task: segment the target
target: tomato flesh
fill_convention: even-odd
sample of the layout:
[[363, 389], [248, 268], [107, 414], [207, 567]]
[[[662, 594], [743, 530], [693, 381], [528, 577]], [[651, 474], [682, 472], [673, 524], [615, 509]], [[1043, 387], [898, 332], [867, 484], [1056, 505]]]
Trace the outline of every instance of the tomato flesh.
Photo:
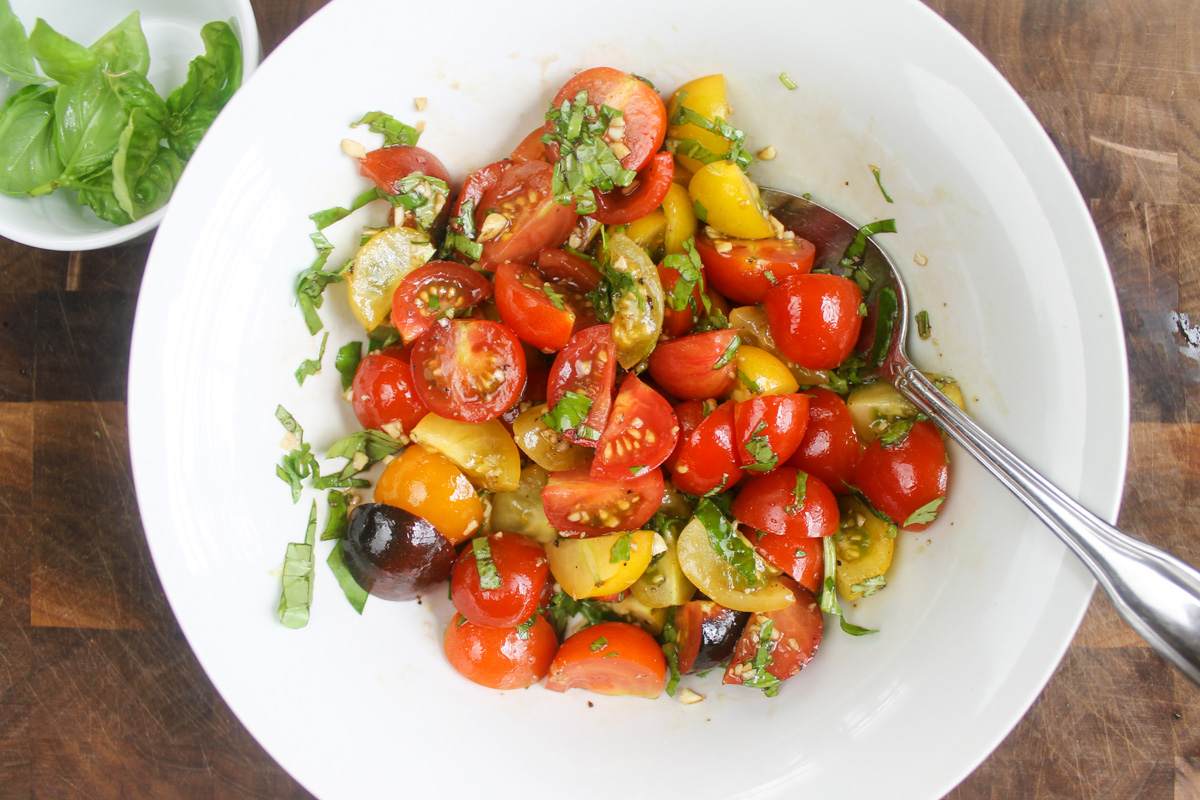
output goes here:
[[428, 151], [416, 146], [400, 145], [393, 145], [368, 152], [360, 161], [360, 174], [374, 181], [379, 188], [390, 194], [398, 194], [396, 184], [405, 177], [417, 173], [449, 183], [450, 175], [440, 160]]
[[501, 320], [511, 328], [521, 340], [546, 353], [558, 351], [566, 345], [573, 333], [576, 317], [575, 313], [558, 287], [545, 280], [539, 272], [526, 265], [505, 262], [497, 267], [495, 274], [496, 300]]
[[401, 282], [394, 293], [391, 316], [392, 323], [405, 343], [410, 343], [427, 330], [438, 317], [466, 316], [462, 310], [479, 304], [491, 296], [493, 292], [492, 284], [478, 272], [455, 262], [433, 261], [411, 272]]
[[384, 424], [398, 423], [404, 431], [411, 430], [427, 414], [429, 409], [416, 390], [413, 372], [407, 360], [376, 352], [363, 358], [357, 368], [351, 388], [352, 403], [356, 417], [363, 428], [381, 430]]
[[815, 245], [803, 239], [764, 239], [756, 240], [728, 239], [714, 240], [706, 234], [697, 237], [695, 242], [696, 250], [704, 265], [707, 279], [725, 296], [739, 303], [760, 303], [771, 287], [794, 275], [810, 273], [815, 255]]
[[656, 640], [638, 626], [620, 622], [604, 622], [579, 631], [564, 641], [551, 663], [547, 689], [564, 692], [572, 688], [581, 688], [604, 695], [632, 695], [654, 698], [660, 694], [666, 682], [667, 672], [666, 660]]
[[[660, 150], [665, 137], [667, 118], [665, 105], [655, 90], [630, 74], [611, 68], [599, 67], [583, 71], [568, 80], [555, 96], [551, 105], [560, 109], [565, 101], [573, 102], [579, 91], [587, 91], [587, 103], [594, 106], [606, 105], [622, 112], [623, 127], [619, 139], [606, 133], [602, 138], [611, 145], [618, 143], [630, 151], [619, 158], [623, 167], [635, 171], [641, 170], [648, 160]], [[558, 143], [550, 143], [546, 147], [552, 162], [559, 159]], [[546, 121], [546, 132], [554, 132], [554, 121]]]
[[453, 667], [466, 678], [478, 684], [495, 689], [515, 689], [528, 687], [542, 679], [550, 670], [557, 648], [557, 636], [548, 622], [539, 615], [524, 636], [516, 627], [498, 628], [480, 625], [456, 614], [447, 627], [443, 642], [444, 653]]
[[736, 342], [738, 334], [734, 328], [693, 334], [659, 343], [648, 359], [648, 370], [658, 385], [666, 392], [682, 400], [722, 397], [729, 392], [737, 379]]
[[596, 192], [596, 210], [590, 215], [598, 222], [609, 225], [619, 225], [632, 222], [645, 216], [661, 205], [672, 183], [674, 158], [671, 153], [657, 153], [647, 164], [628, 187], [618, 187], [608, 192]]
[[[812, 659], [819, 648], [823, 633], [823, 616], [814, 595], [803, 587], [793, 586], [796, 602], [782, 610], [753, 613], [734, 651], [733, 657], [724, 674], [722, 683], [733, 685], [748, 685], [766, 689], [798, 674]], [[770, 622], [770, 644], [762, 647], [762, 634]], [[762, 650], [766, 650], [766, 663], [759, 666], [754, 665]]]
[[741, 531], [753, 545], [756, 552], [774, 566], [790, 576], [801, 586], [816, 594], [821, 591], [824, 574], [824, 545], [821, 537], [806, 538], [783, 533], [768, 533], [743, 525]]
[[487, 320], [441, 320], [418, 339], [411, 350], [416, 392], [428, 407], [441, 416], [466, 422], [481, 422], [498, 417], [518, 399], [525, 385], [526, 369], [524, 354], [517, 336], [505, 325]]
[[886, 446], [878, 439], [867, 447], [854, 473], [853, 484], [862, 491], [873, 507], [890, 518], [894, 523], [906, 530], [923, 531], [936, 514], [936, 507], [927, 516], [931, 518], [922, 522], [908, 522], [916, 512], [946, 496], [949, 470], [941, 434], [933, 423], [923, 420], [915, 423], [902, 441]]
[[850, 355], [858, 339], [863, 319], [860, 313], [863, 293], [853, 281], [836, 275], [808, 273], [794, 276], [769, 289], [763, 300], [770, 330], [776, 345], [782, 353], [801, 367], [816, 370], [837, 368]]
[[656, 469], [670, 456], [677, 442], [679, 426], [669, 403], [657, 392], [645, 384], [633, 373], [629, 373], [624, 380], [614, 401], [608, 422], [596, 446], [596, 454], [590, 469], [591, 477], [599, 479], [623, 479]]
[[562, 431], [564, 438], [571, 442], [588, 447], [594, 447], [607, 422], [611, 408], [617, 363], [611, 325], [597, 325], [574, 335], [556, 358], [551, 368], [547, 389], [547, 402], [552, 409], [570, 392], [588, 398], [591, 403], [587, 416], [578, 427]]
[[471, 622], [492, 627], [513, 627], [528, 621], [535, 613], [541, 600], [549, 575], [548, 561], [542, 548], [531, 540], [517, 533], [496, 532], [484, 538], [491, 563], [498, 577], [499, 585], [493, 588], [483, 588], [481, 576], [485, 570], [473, 544], [468, 544], [458, 558], [451, 577], [451, 595], [455, 608]]
[[[490, 269], [506, 261], [532, 262], [542, 250], [559, 247], [566, 241], [575, 225], [577, 217], [573, 207], [555, 203], [552, 187], [553, 167], [542, 161], [525, 161], [508, 165], [493, 185], [484, 192], [475, 211], [476, 240], [482, 242], [481, 268]], [[503, 223], [503, 228], [489, 233], [489, 218]]]
[[846, 494], [849, 490], [846, 484], [852, 481], [854, 471], [862, 455], [852, 417], [843, 399], [832, 391], [822, 388], [811, 388], [804, 391], [809, 400], [809, 420], [800, 444], [787, 464], [820, 478], [835, 494]]
[[567, 471], [551, 473], [542, 496], [547, 521], [564, 537], [581, 537], [600, 536], [620, 531], [637, 530], [649, 521], [661, 504], [665, 485], [661, 470], [656, 468], [644, 472], [635, 477], [602, 480], [592, 479], [587, 465]]
[[802, 478], [798, 470], [785, 466], [767, 474], [753, 476], [746, 480], [731, 507], [734, 516], [742, 523], [769, 534], [784, 535], [795, 538], [812, 538], [830, 536], [837, 532], [840, 516], [835, 497], [820, 479], [810, 475]]
[[727, 491], [737, 484], [743, 473], [736, 448], [733, 403], [728, 402], [705, 414], [705, 405], [700, 401], [689, 401], [674, 407], [681, 428], [678, 446], [666, 463], [671, 473], [674, 486], [684, 492], [696, 495]]

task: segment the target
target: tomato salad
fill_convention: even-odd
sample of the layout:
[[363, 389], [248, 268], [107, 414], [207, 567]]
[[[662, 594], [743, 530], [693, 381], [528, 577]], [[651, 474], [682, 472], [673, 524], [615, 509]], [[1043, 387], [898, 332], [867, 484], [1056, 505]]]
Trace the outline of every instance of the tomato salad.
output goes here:
[[[438, 157], [416, 146], [417, 130], [376, 111], [360, 122], [385, 135], [385, 146], [369, 152], [352, 141], [342, 145], [374, 184], [353, 206], [383, 197], [392, 204], [387, 226], [365, 230], [358, 253], [341, 269], [325, 269], [331, 245], [317, 232], [318, 262], [301, 275], [297, 296], [314, 335], [325, 287], [345, 282], [350, 308], [369, 336], [366, 356], [355, 341], [337, 351], [345, 395], [363, 429], [329, 449], [349, 462], [340, 473], [321, 475], [297, 422], [279, 408], [291, 445], [278, 471], [298, 499], [303, 478], [329, 493], [325, 537], [336, 540], [329, 562], [359, 612], [368, 594], [401, 601], [432, 593], [446, 580], [456, 613], [444, 632], [444, 652], [456, 670], [477, 684], [500, 689], [526, 687], [545, 678], [548, 689], [651, 696], [675, 691], [680, 675], [724, 668], [724, 681], [773, 693], [815, 657], [828, 613], [850, 634], [871, 633], [842, 619], [839, 601], [869, 596], [885, 586], [898, 530], [919, 531], [933, 521], [947, 493], [948, 463], [941, 434], [888, 384], [859, 380], [868, 335], [862, 284], [854, 268], [814, 271], [815, 244], [796, 237], [768, 212], [748, 171], [745, 135], [732, 125], [721, 75], [690, 81], [664, 101], [648, 80], [611, 68], [592, 68], [573, 76], [552, 98], [546, 120], [505, 158], [466, 174], [457, 190]], [[316, 516], [315, 503], [306, 542], [289, 545], [279, 616], [295, 628], [307, 622]], [[354, 210], [339, 208], [313, 215], [319, 230]], [[365, 503], [363, 469], [386, 462]], [[961, 394], [952, 380], [938, 383], [961, 406]], [[302, 364], [298, 380], [319, 369], [319, 360]]]

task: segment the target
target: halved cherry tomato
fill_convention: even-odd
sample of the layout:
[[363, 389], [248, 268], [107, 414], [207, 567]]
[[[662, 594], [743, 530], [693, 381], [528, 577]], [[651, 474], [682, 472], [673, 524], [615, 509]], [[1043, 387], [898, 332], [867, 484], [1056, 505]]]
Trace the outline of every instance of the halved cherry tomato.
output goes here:
[[608, 422], [596, 445], [596, 455], [590, 467], [590, 476], [597, 479], [623, 479], [657, 469], [674, 450], [679, 432], [678, 422], [668, 402], [657, 392], [645, 384], [633, 373], [629, 373], [624, 380], [614, 401]]
[[477, 271], [455, 262], [433, 261], [411, 272], [401, 282], [394, 293], [391, 316], [392, 324], [397, 330], [405, 343], [410, 343], [430, 327], [438, 317], [467, 316], [459, 311], [480, 303], [492, 295], [493, 288], [490, 282]]
[[351, 389], [354, 412], [363, 428], [382, 430], [383, 426], [392, 423], [398, 423], [402, 430], [409, 431], [428, 413], [428, 408], [415, 389], [413, 372], [407, 360], [377, 353], [364, 357], [357, 367]]
[[665, 464], [671, 473], [674, 486], [684, 492], [696, 495], [706, 495], [713, 491], [723, 492], [733, 487], [742, 477], [734, 430], [733, 402], [728, 402], [705, 414], [705, 404], [700, 401], [689, 401], [675, 406], [675, 412], [681, 428], [678, 446]]
[[514, 162], [531, 161], [548, 161], [549, 158], [541, 139], [545, 132], [544, 127], [539, 126], [528, 134], [511, 153], [510, 157]]
[[815, 370], [836, 368], [850, 355], [858, 338], [863, 319], [860, 315], [863, 293], [853, 281], [835, 274], [798, 274], [770, 288], [763, 300], [770, 330], [776, 345], [785, 355], [802, 367]]
[[551, 473], [542, 497], [547, 519], [563, 536], [572, 537], [600, 536], [619, 531], [637, 530], [650, 520], [662, 502], [664, 487], [662, 471], [656, 468], [638, 476], [617, 480], [598, 480], [590, 478], [588, 466], [582, 466], [569, 471]]
[[[797, 602], [780, 610], [753, 614], [748, 622], [722, 680], [723, 684], [746, 685], [767, 689], [799, 673], [812, 659], [819, 648], [823, 633], [823, 617], [815, 596], [805, 588], [793, 585]], [[765, 663], [761, 660], [763, 633], [768, 630], [771, 644], [767, 644]]]
[[723, 329], [688, 335], [659, 343], [648, 359], [648, 370], [656, 382], [668, 393], [682, 400], [722, 397], [731, 389], [737, 378], [736, 353], [738, 333], [735, 329]]
[[517, 336], [503, 324], [486, 320], [441, 320], [417, 340], [412, 349], [413, 371], [417, 393], [429, 408], [441, 416], [466, 422], [481, 422], [498, 417], [519, 399], [527, 379], [524, 354]]
[[822, 388], [807, 388], [804, 393], [809, 397], [809, 421], [804, 435], [796, 452], [788, 461], [788, 465], [802, 470], [821, 479], [835, 494], [844, 494], [849, 491], [846, 484], [852, 480], [854, 471], [861, 457], [861, 450], [851, 414], [842, 398], [830, 390]]
[[706, 234], [696, 238], [695, 247], [705, 267], [706, 277], [716, 288], [732, 300], [742, 303], [760, 303], [769, 289], [792, 275], [809, 273], [812, 269], [815, 252], [814, 244], [800, 238], [745, 240], [741, 239], [712, 239]]
[[607, 192], [596, 192], [597, 210], [590, 215], [599, 222], [610, 225], [619, 225], [632, 222], [645, 216], [659, 207], [662, 203], [672, 182], [673, 170], [673, 155], [666, 152], [655, 154], [628, 187], [619, 187]]
[[388, 464], [376, 484], [374, 492], [374, 501], [398, 507], [428, 521], [453, 544], [459, 544], [480, 529], [484, 520], [484, 507], [475, 489], [463, 472], [445, 456], [419, 445], [408, 447]]
[[578, 292], [585, 293], [593, 291], [601, 284], [602, 276], [598, 269], [582, 257], [559, 249], [545, 250], [539, 254], [536, 265], [539, 272], [548, 280], [568, 286]]
[[734, 405], [735, 424], [739, 453], [744, 469], [750, 472], [766, 472], [786, 462], [799, 446], [808, 423], [808, 397], [802, 394], [760, 395]]
[[[854, 473], [853, 484], [860, 489], [875, 509], [889, 517], [896, 525], [911, 531], [924, 530], [936, 515], [942, 499], [946, 496], [949, 470], [941, 434], [932, 422], [917, 421], [901, 441], [885, 446], [879, 438], [867, 447]], [[919, 510], [925, 512], [914, 519]]]
[[559, 350], [566, 345], [571, 336], [575, 321], [575, 313], [567, 304], [562, 292], [531, 267], [506, 261], [495, 269], [496, 304], [502, 321], [510, 327], [521, 340], [547, 353]]
[[680, 606], [675, 613], [674, 622], [676, 630], [677, 663], [680, 673], [687, 674], [706, 671], [724, 663], [732, 654], [751, 612], [733, 610], [710, 600], [693, 600]]
[[443, 642], [444, 653], [453, 667], [466, 678], [478, 684], [495, 689], [516, 689], [528, 687], [549, 673], [557, 648], [557, 637], [553, 628], [544, 618], [538, 615], [528, 630], [523, 632], [517, 627], [496, 628], [472, 623], [457, 613], [447, 627]]
[[666, 682], [667, 670], [666, 660], [656, 640], [638, 626], [621, 622], [605, 622], [580, 630], [562, 643], [551, 664], [547, 688], [559, 692], [578, 687], [605, 695], [634, 695], [654, 698], [660, 694]]
[[[532, 262], [540, 251], [558, 247], [566, 241], [578, 219], [573, 207], [555, 203], [552, 187], [553, 168], [542, 160], [511, 163], [502, 173], [494, 185], [484, 192], [475, 211], [476, 241], [482, 242], [481, 268], [489, 269], [505, 261]], [[503, 228], [493, 228], [488, 220], [502, 224]]]
[[768, 474], [753, 476], [746, 480], [731, 507], [734, 517], [743, 523], [771, 535], [785, 535], [796, 538], [814, 538], [832, 535], [837, 532], [840, 515], [836, 499], [826, 485], [816, 477], [802, 473], [792, 467], [782, 467]]
[[[560, 109], [564, 102], [573, 102], [579, 91], [587, 91], [587, 103], [596, 107], [606, 105], [622, 112], [623, 126], [612, 127], [601, 137], [613, 147], [625, 169], [638, 171], [660, 150], [665, 137], [667, 118], [665, 105], [655, 90], [645, 83], [627, 73], [606, 66], [584, 70], [568, 80], [555, 96], [552, 105]], [[556, 142], [545, 146], [553, 163], [559, 159], [559, 149]], [[554, 122], [547, 120], [546, 132], [554, 132]], [[623, 148], [629, 151], [622, 155]]]
[[[668, 301], [664, 308], [663, 333], [666, 338], [678, 338], [684, 336], [692, 331], [695, 320], [705, 312], [699, 283], [694, 286], [688, 306], [682, 310], [674, 310], [670, 304], [670, 298], [681, 276], [678, 270], [659, 265], [657, 269]], [[706, 285], [706, 293], [711, 308], [718, 310], [723, 314], [728, 314], [730, 307], [728, 301]]]
[[[612, 338], [612, 325], [598, 325], [575, 334], [557, 356], [551, 369], [547, 389], [547, 403], [553, 409], [568, 392], [587, 397], [591, 402], [589, 411], [579, 428], [565, 430], [563, 434], [568, 441], [593, 448], [607, 423], [611, 406], [616, 370], [616, 345]], [[581, 437], [580, 429], [585, 429]]]
[[[516, 533], [495, 532], [482, 539], [487, 545], [490, 569], [471, 540], [458, 557], [451, 578], [451, 595], [455, 608], [470, 621], [493, 627], [512, 627], [528, 621], [536, 612], [549, 576], [549, 562], [541, 546], [530, 539]], [[485, 572], [492, 578], [492, 569], [499, 584], [494, 588], [482, 588], [482, 577]]]
[[418, 173], [449, 183], [450, 179], [449, 173], [437, 157], [420, 147], [404, 145], [393, 145], [368, 152], [360, 161], [360, 174], [374, 181], [379, 188], [391, 194], [397, 194], [396, 183], [411, 174]]
[[[453, 214], [455, 218], [461, 217], [469, 203], [470, 219], [475, 219], [484, 195], [498, 184], [501, 176], [514, 162], [510, 159], [503, 159], [480, 168], [468, 174], [454, 203]], [[458, 233], [465, 233], [452, 218], [449, 228]]]
[[740, 529], [742, 533], [754, 546], [755, 551], [775, 567], [788, 574], [801, 586], [816, 594], [821, 591], [824, 574], [824, 546], [821, 537], [805, 538], [756, 530], [743, 524]]

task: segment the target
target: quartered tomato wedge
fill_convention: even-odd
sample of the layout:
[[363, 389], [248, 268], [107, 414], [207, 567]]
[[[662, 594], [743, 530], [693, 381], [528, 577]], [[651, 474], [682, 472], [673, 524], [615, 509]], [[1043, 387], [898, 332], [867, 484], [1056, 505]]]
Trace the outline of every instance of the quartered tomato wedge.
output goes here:
[[559, 350], [566, 345], [573, 331], [576, 317], [565, 296], [555, 285], [545, 280], [537, 270], [522, 264], [506, 262], [496, 268], [495, 276], [496, 300], [501, 320], [511, 328], [521, 340], [546, 353]]
[[653, 637], [638, 626], [622, 622], [604, 622], [581, 630], [563, 642], [553, 660], [546, 686], [553, 691], [564, 692], [572, 688], [581, 688], [604, 695], [634, 695], [653, 698], [660, 694], [666, 682], [667, 664], [661, 649]]
[[540, 251], [558, 247], [566, 241], [578, 219], [573, 207], [555, 203], [552, 187], [553, 168], [542, 160], [511, 163], [502, 171], [494, 184], [484, 192], [475, 211], [476, 240], [483, 245], [480, 260], [482, 268], [489, 269], [505, 261], [532, 262]]
[[811, 273], [796, 275], [767, 290], [763, 300], [770, 331], [776, 345], [782, 353], [802, 367], [813, 370], [833, 369], [841, 365], [851, 353], [858, 339], [863, 320], [860, 311], [863, 293], [853, 281], [836, 275]]
[[547, 389], [547, 402], [552, 409], [570, 392], [587, 398], [591, 403], [586, 417], [578, 427], [563, 431], [564, 439], [581, 445], [593, 448], [607, 423], [611, 407], [616, 371], [616, 345], [612, 338], [612, 325], [597, 325], [574, 335], [556, 358], [551, 368]]
[[399, 284], [393, 298], [391, 321], [405, 343], [410, 343], [429, 328], [438, 317], [467, 316], [462, 310], [477, 305], [492, 296], [493, 285], [477, 271], [455, 262], [433, 261], [411, 272]]
[[680, 399], [702, 399], [722, 397], [730, 391], [736, 380], [737, 363], [736, 354], [738, 334], [734, 328], [693, 334], [659, 343], [650, 356], [648, 362], [649, 373], [664, 391]]
[[796, 603], [776, 611], [753, 613], [734, 651], [733, 657], [725, 672], [722, 682], [727, 684], [752, 686], [773, 692], [778, 683], [796, 675], [810, 662], [819, 648], [823, 633], [823, 617], [815, 596], [805, 588], [793, 585]]
[[748, 240], [740, 239], [714, 239], [705, 234], [695, 238], [696, 249], [705, 267], [706, 276], [713, 286], [729, 298], [740, 303], [760, 303], [769, 289], [792, 275], [809, 273], [812, 269], [815, 253], [813, 244], [801, 238]]
[[862, 491], [873, 507], [904, 529], [914, 531], [924, 530], [936, 516], [942, 500], [946, 496], [949, 470], [941, 434], [931, 421], [917, 421], [901, 441], [886, 445], [878, 438], [867, 447], [854, 473], [853, 484]]
[[631, 373], [626, 376], [614, 401], [608, 422], [596, 445], [596, 455], [590, 467], [591, 477], [598, 479], [624, 479], [657, 469], [674, 450], [679, 432], [679, 425], [669, 404], [660, 394], [640, 380], [635, 374]]
[[784, 534], [798, 538], [812, 538], [830, 536], [837, 532], [840, 515], [834, 495], [820, 479], [789, 467], [782, 467], [771, 473], [751, 477], [746, 480], [731, 507], [734, 517], [757, 530], [777, 535]]
[[413, 372], [408, 360], [379, 353], [367, 355], [359, 364], [351, 388], [354, 411], [359, 422], [365, 429], [380, 429], [387, 424], [396, 423], [405, 431], [411, 430], [428, 412], [428, 408], [415, 389]]
[[789, 460], [788, 464], [818, 477], [839, 495], [849, 492], [846, 484], [851, 482], [855, 468], [862, 457], [853, 419], [844, 400], [832, 391], [822, 388], [808, 388], [804, 393], [809, 399], [809, 421], [799, 447]]
[[[665, 137], [667, 118], [665, 105], [655, 90], [647, 84], [627, 73], [607, 67], [587, 69], [574, 76], [561, 88], [552, 101], [553, 107], [561, 109], [564, 101], [573, 102], [580, 91], [587, 91], [587, 103], [594, 106], [606, 105], [622, 112], [621, 120], [623, 125], [611, 126], [603, 138], [614, 150], [625, 169], [639, 171], [652, 156], [660, 150]], [[559, 159], [559, 148], [555, 142], [546, 146], [552, 162]], [[554, 132], [554, 121], [547, 121], [546, 132]]]
[[637, 530], [650, 520], [662, 502], [664, 483], [662, 472], [656, 468], [641, 475], [620, 480], [598, 480], [590, 478], [588, 466], [582, 466], [569, 471], [551, 473], [542, 497], [547, 519], [563, 536], [574, 537], [599, 536], [619, 531]]
[[449, 183], [450, 179], [448, 171], [437, 157], [420, 147], [404, 145], [395, 145], [377, 149], [369, 152], [360, 160], [360, 174], [374, 181], [379, 188], [391, 194], [397, 194], [396, 183], [414, 173], [419, 173]]
[[697, 495], [726, 491], [738, 483], [743, 473], [737, 452], [734, 425], [733, 402], [728, 402], [707, 413], [705, 404], [700, 401], [689, 401], [674, 407], [681, 428], [678, 445], [666, 463], [672, 474], [672, 484], [685, 493]]
[[672, 183], [674, 158], [671, 153], [657, 153], [647, 164], [628, 187], [619, 187], [607, 192], [596, 192], [597, 209], [591, 215], [596, 221], [610, 225], [622, 225], [644, 217], [661, 205]]
[[799, 446], [808, 423], [809, 398], [805, 394], [762, 395], [735, 404], [734, 412], [739, 454], [744, 468], [749, 472], [766, 472], [783, 464], [790, 458]]
[[824, 574], [824, 546], [821, 537], [805, 538], [783, 533], [768, 533], [743, 525], [739, 529], [754, 546], [755, 551], [772, 565], [790, 576], [800, 585], [816, 595], [821, 591]]
[[412, 349], [413, 371], [417, 393], [429, 408], [441, 416], [466, 422], [481, 422], [498, 417], [518, 399], [525, 385], [526, 365], [520, 342], [514, 333], [502, 324], [486, 320], [441, 320], [417, 340]]

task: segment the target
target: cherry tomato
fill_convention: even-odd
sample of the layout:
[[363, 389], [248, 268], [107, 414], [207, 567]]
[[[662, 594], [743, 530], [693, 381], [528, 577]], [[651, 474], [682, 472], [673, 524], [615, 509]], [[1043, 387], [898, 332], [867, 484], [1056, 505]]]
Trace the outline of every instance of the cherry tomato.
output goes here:
[[379, 188], [391, 194], [398, 194], [395, 183], [412, 174], [419, 173], [449, 183], [450, 179], [448, 171], [436, 156], [420, 147], [404, 145], [393, 145], [368, 152], [360, 161], [360, 174], [374, 181]]
[[842, 398], [830, 390], [822, 388], [808, 388], [804, 393], [809, 397], [809, 415], [808, 424], [798, 449], [786, 463], [821, 479], [835, 494], [846, 494], [849, 490], [845, 484], [852, 481], [854, 470], [861, 457], [861, 450], [851, 414]]
[[582, 257], [562, 250], [555, 249], [544, 251], [538, 255], [537, 265], [538, 271], [548, 280], [565, 285], [581, 293], [591, 292], [601, 284], [602, 276], [598, 269]]
[[492, 295], [493, 289], [491, 283], [477, 271], [455, 262], [433, 261], [409, 273], [398, 286], [393, 298], [391, 321], [405, 343], [410, 343], [429, 328], [439, 316], [466, 316], [460, 310], [480, 303]]
[[479, 530], [484, 522], [484, 507], [472, 484], [460, 468], [443, 455], [415, 444], [406, 448], [388, 464], [376, 484], [374, 491], [374, 501], [400, 508], [429, 522], [453, 544], [457, 545]]
[[676, 631], [677, 665], [682, 675], [706, 671], [724, 663], [731, 656], [751, 612], [735, 611], [710, 600], [693, 600], [678, 607], [673, 621]]
[[812, 268], [815, 252], [815, 245], [803, 239], [763, 239], [755, 240], [733, 239], [712, 239], [707, 234], [696, 237], [696, 249], [705, 267], [706, 278], [720, 291], [729, 298], [740, 303], [760, 303], [770, 288], [793, 275], [809, 273]]
[[[693, 289], [688, 307], [677, 312], [667, 303], [664, 308], [663, 333], [666, 338], [676, 338], [684, 336], [692, 331], [695, 321], [703, 312], [704, 308], [699, 283]], [[658, 265], [658, 272], [666, 297], [670, 298], [681, 276], [678, 270]], [[705, 290], [711, 308], [718, 310], [727, 316], [730, 309], [728, 301], [706, 285]]]
[[816, 594], [821, 591], [824, 574], [824, 545], [821, 537], [806, 538], [754, 530], [751, 526], [742, 525], [739, 530], [754, 546], [755, 551], [771, 564], [789, 575], [801, 586]]
[[526, 365], [520, 342], [512, 331], [502, 324], [486, 320], [442, 320], [418, 339], [411, 350], [416, 392], [429, 408], [441, 416], [466, 422], [481, 422], [498, 417], [518, 399], [525, 385]]
[[657, 469], [675, 449], [679, 431], [679, 425], [669, 403], [657, 392], [645, 384], [634, 373], [629, 373], [624, 380], [614, 401], [608, 422], [596, 445], [596, 455], [590, 467], [590, 477], [598, 479], [623, 479]]
[[540, 126], [528, 134], [517, 146], [510, 155], [511, 160], [515, 162], [530, 161], [548, 161], [549, 158], [541, 139], [545, 132], [545, 128]]
[[506, 261], [495, 269], [496, 300], [501, 320], [513, 330], [521, 340], [547, 353], [562, 349], [570, 339], [575, 321], [575, 313], [567, 304], [561, 291], [531, 267]]
[[700, 401], [689, 401], [674, 407], [681, 428], [678, 446], [666, 463], [671, 473], [674, 486], [684, 492], [696, 495], [706, 495], [713, 491], [724, 492], [736, 485], [743, 475], [736, 447], [733, 402], [727, 402], [705, 415], [705, 404]]
[[759, 395], [734, 406], [735, 426], [740, 457], [744, 468], [750, 472], [766, 472], [786, 462], [798, 448], [808, 423], [808, 398], [805, 394]]
[[605, 622], [580, 630], [563, 642], [551, 664], [546, 688], [560, 692], [577, 687], [605, 695], [633, 695], [654, 698], [660, 694], [666, 682], [667, 664], [659, 645], [649, 633], [634, 625], [621, 622]]
[[[573, 102], [579, 91], [587, 91], [587, 103], [596, 107], [606, 105], [622, 112], [623, 126], [611, 127], [602, 137], [614, 150], [625, 169], [638, 171], [660, 150], [665, 137], [667, 118], [665, 105], [655, 90], [648, 85], [629, 74], [612, 68], [600, 67], [583, 71], [571, 78], [556, 94], [552, 103], [555, 108], [561, 109], [564, 101]], [[546, 147], [552, 162], [559, 159], [558, 143], [550, 143]], [[546, 121], [546, 132], [554, 132], [554, 121]]]
[[359, 364], [351, 388], [354, 412], [360, 424], [367, 429], [381, 429], [385, 424], [398, 423], [404, 431], [410, 431], [428, 412], [428, 408], [415, 389], [413, 372], [408, 361], [379, 353], [367, 355]]
[[541, 250], [559, 247], [566, 241], [578, 219], [573, 207], [555, 203], [552, 187], [553, 168], [542, 160], [511, 163], [501, 174], [496, 183], [484, 192], [475, 211], [477, 240], [483, 244], [480, 262], [482, 268], [489, 269], [505, 261], [531, 262]]
[[834, 275], [809, 273], [794, 276], [769, 289], [763, 300], [770, 331], [776, 345], [782, 353], [802, 367], [815, 370], [836, 368], [850, 355], [858, 338], [863, 319], [860, 313], [862, 294], [858, 286], [849, 279]]
[[[722, 684], [757, 686], [764, 689], [796, 675], [810, 662], [819, 648], [823, 633], [823, 617], [815, 597], [805, 588], [793, 585], [796, 603], [776, 611], [753, 613], [734, 651], [733, 657], [724, 674]], [[755, 665], [761, 658], [763, 633], [770, 625], [770, 643], [766, 647], [766, 664]]]
[[478, 684], [495, 689], [516, 689], [528, 687], [542, 679], [550, 670], [557, 648], [557, 636], [548, 622], [538, 614], [532, 625], [525, 633], [516, 627], [498, 628], [480, 625], [469, 621], [457, 613], [447, 627], [443, 642], [443, 649], [451, 665], [466, 678]]
[[517, 626], [529, 620], [537, 610], [549, 576], [548, 560], [540, 545], [517, 533], [495, 532], [481, 540], [486, 542], [492, 568], [499, 585], [494, 588], [482, 588], [482, 577], [485, 572], [491, 577], [491, 573], [471, 540], [455, 562], [451, 581], [451, 593], [455, 608], [469, 620], [478, 624], [501, 628]]
[[586, 537], [606, 535], [614, 532], [636, 530], [649, 521], [662, 502], [664, 483], [662, 472], [656, 468], [638, 476], [617, 480], [597, 480], [590, 477], [587, 465], [569, 471], [552, 473], [542, 494], [545, 513], [551, 526], [567, 537]]
[[[923, 531], [936, 515], [938, 506], [928, 507], [946, 496], [949, 470], [944, 446], [939, 430], [930, 421], [917, 421], [901, 441], [886, 446], [878, 438], [866, 448], [853, 476], [853, 484], [860, 489], [875, 509], [887, 515], [893, 522], [906, 530]], [[917, 511], [927, 509], [919, 521], [909, 522]]]
[[648, 359], [648, 370], [656, 382], [668, 393], [682, 400], [721, 397], [728, 393], [737, 379], [736, 344], [738, 334], [736, 329], [723, 329], [688, 335], [659, 343]]
[[589, 412], [579, 428], [587, 428], [582, 438], [576, 428], [563, 431], [564, 438], [571, 442], [589, 447], [595, 447], [600, 434], [606, 426], [611, 406], [616, 370], [616, 345], [612, 338], [612, 325], [598, 325], [575, 334], [556, 358], [551, 368], [547, 389], [547, 402], [552, 409], [570, 392], [587, 397], [591, 402]]
[[597, 210], [590, 215], [597, 221], [609, 225], [619, 225], [632, 222], [645, 216], [661, 205], [672, 182], [674, 159], [672, 153], [656, 153], [628, 187], [619, 187], [607, 192], [596, 192]]
[[836, 499], [826, 485], [816, 477], [802, 473], [792, 467], [782, 467], [768, 474], [752, 476], [746, 480], [731, 507], [734, 516], [741, 522], [769, 535], [784, 535], [795, 538], [812, 538], [830, 536], [837, 532], [840, 516]]

